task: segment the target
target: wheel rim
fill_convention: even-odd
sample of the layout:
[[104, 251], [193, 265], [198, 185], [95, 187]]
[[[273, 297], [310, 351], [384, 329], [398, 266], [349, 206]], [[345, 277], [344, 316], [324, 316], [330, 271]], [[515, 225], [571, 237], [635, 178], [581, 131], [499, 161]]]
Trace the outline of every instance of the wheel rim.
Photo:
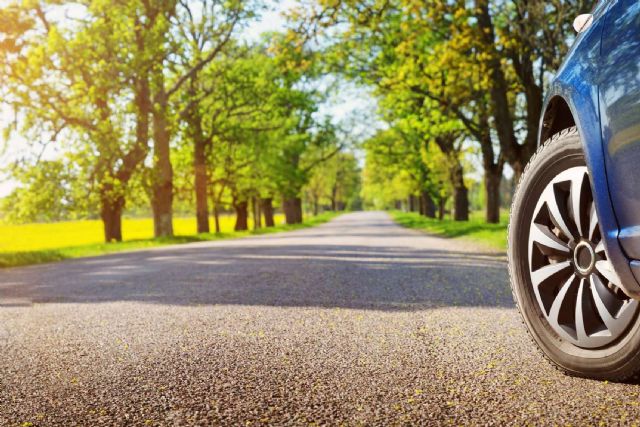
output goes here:
[[556, 176], [544, 189], [537, 204], [530, 224], [529, 241], [529, 271], [532, 285], [539, 305], [548, 323], [560, 337], [579, 347], [594, 348], [605, 346], [622, 336], [627, 330], [637, 309], [638, 303], [624, 294], [620, 286], [620, 281], [606, 255], [593, 200], [587, 167], [581, 166], [568, 169]]

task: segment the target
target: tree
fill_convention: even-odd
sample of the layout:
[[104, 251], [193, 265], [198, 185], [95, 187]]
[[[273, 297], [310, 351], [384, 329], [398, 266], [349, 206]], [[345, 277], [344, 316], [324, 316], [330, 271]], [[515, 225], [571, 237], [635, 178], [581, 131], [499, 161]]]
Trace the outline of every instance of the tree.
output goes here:
[[[81, 147], [73, 147], [94, 159], [91, 176], [98, 184], [106, 241], [122, 240], [121, 217], [125, 204], [128, 184], [149, 154], [149, 139], [153, 141], [152, 171], [149, 175], [156, 236], [172, 235], [173, 170], [171, 162], [171, 145], [178, 124], [174, 106], [187, 82], [195, 86], [200, 72], [223, 51], [235, 31], [255, 13], [257, 6], [255, 2], [213, 0], [147, 1], [128, 0], [114, 3], [93, 0], [77, 6], [80, 16], [72, 25], [59, 22], [64, 2], [35, 1], [7, 7], [0, 16], [21, 23], [15, 28], [6, 28], [8, 49], [2, 51], [2, 71], [10, 83], [11, 106], [20, 112], [24, 131], [47, 136], [52, 143], [67, 132], [66, 139], [87, 143]], [[198, 188], [202, 188], [202, 179], [198, 179]]]
[[360, 185], [360, 171], [356, 157], [352, 153], [346, 152], [340, 152], [314, 169], [305, 187], [305, 191], [312, 205], [314, 215], [317, 215], [322, 204], [327, 204], [332, 211], [338, 211], [357, 205], [358, 194]]
[[11, 175], [19, 184], [7, 197], [2, 200], [2, 211], [7, 213], [5, 219], [10, 222], [21, 223], [47, 221], [59, 221], [89, 217], [97, 214], [92, 208], [91, 192], [87, 185], [86, 177], [82, 175], [82, 168], [77, 166], [77, 159], [68, 158], [57, 160], [41, 160], [36, 165], [22, 164], [18, 163], [12, 167]]
[[[484, 54], [481, 58], [489, 79], [489, 98], [496, 131], [502, 152], [514, 171], [517, 181], [529, 159], [536, 149], [544, 89], [549, 74], [559, 66], [567, 51], [573, 36], [572, 22], [576, 14], [593, 8], [594, 0], [569, 0], [550, 2], [535, 1], [531, 2], [510, 2], [503, 4], [486, 0], [475, 0], [473, 10], [478, 29], [477, 34]], [[524, 137], [516, 130], [519, 124], [523, 125]], [[521, 97], [525, 103], [515, 103], [515, 97]]]
[[105, 241], [122, 240], [121, 219], [128, 183], [137, 167], [146, 158], [147, 150], [144, 109], [148, 104], [146, 97], [147, 84], [137, 80], [133, 71], [142, 65], [130, 53], [134, 35], [122, 10], [97, 2], [90, 2], [84, 10], [84, 18], [75, 26], [65, 26], [54, 20], [57, 5], [31, 1], [18, 9], [24, 22], [30, 22], [30, 28], [20, 38], [19, 49], [4, 57], [4, 72], [8, 88], [12, 95], [12, 105], [22, 119], [22, 132], [33, 135], [34, 140], [46, 139], [46, 143], [56, 143], [62, 135], [75, 136], [76, 149], [91, 161], [86, 163], [99, 194], [101, 215], [104, 225]]
[[[406, 127], [398, 126], [380, 132], [365, 142], [366, 158], [365, 177], [369, 177], [363, 188], [363, 196], [365, 200], [374, 198], [369, 193], [370, 189], [377, 187], [384, 187], [384, 183], [391, 184], [388, 188], [398, 188], [399, 184], [402, 190], [391, 193], [398, 195], [391, 201], [398, 202], [402, 199], [407, 199], [408, 210], [417, 211], [426, 216], [435, 217], [435, 210], [434, 197], [441, 205], [446, 200], [442, 177], [438, 170], [445, 164], [441, 156], [434, 155], [433, 150], [427, 140], [410, 131]], [[369, 181], [375, 183], [374, 187], [366, 185]], [[434, 157], [439, 160], [434, 162]]]
[[235, 143], [255, 144], [256, 134], [271, 131], [279, 126], [271, 100], [274, 93], [278, 91], [275, 69], [272, 59], [268, 58], [259, 48], [248, 48], [234, 44], [234, 52], [225, 54], [214, 60], [198, 74], [198, 79], [193, 79], [183, 94], [181, 117], [184, 123], [183, 130], [187, 144], [193, 146], [193, 165], [195, 189], [197, 226], [200, 233], [209, 232], [209, 224], [208, 187], [211, 183], [209, 162], [216, 162], [216, 153], [212, 153], [214, 142], [232, 139], [238, 140], [242, 131], [244, 140]]
[[320, 65], [318, 54], [305, 43], [309, 40], [290, 30], [285, 34], [274, 37], [270, 45], [270, 52], [274, 55], [281, 78], [279, 80], [281, 89], [274, 100], [284, 118], [283, 126], [274, 134], [277, 140], [277, 149], [273, 157], [274, 173], [273, 177], [282, 198], [282, 207], [288, 224], [301, 223], [303, 218], [302, 205], [302, 191], [309, 178], [313, 168], [337, 154], [343, 147], [343, 141], [339, 141], [337, 128], [328, 117], [317, 117], [318, 104], [328, 95], [320, 90], [317, 83], [314, 79], [319, 75]]
[[588, 9], [592, 1], [525, 2], [477, 0], [472, 4], [462, 0], [438, 1], [399, 0], [384, 2], [354, 1], [341, 2], [321, 1], [319, 7], [309, 7], [307, 13], [296, 17], [301, 23], [300, 28], [316, 36], [325, 34], [324, 45], [330, 45], [334, 69], [365, 84], [374, 86], [383, 99], [390, 95], [411, 103], [414, 107], [403, 109], [403, 115], [409, 110], [418, 111], [422, 105], [432, 103], [444, 114], [461, 121], [467, 136], [480, 144], [484, 167], [487, 207], [486, 218], [488, 222], [497, 222], [499, 218], [499, 186], [505, 160], [514, 170], [517, 178], [536, 145], [543, 90], [549, 71], [558, 66], [571, 38], [571, 19], [577, 11]]
[[[406, 3], [400, 2], [370, 3], [342, 2], [337, 4], [328, 2], [321, 11], [312, 11], [311, 21], [319, 21], [321, 27], [332, 26], [339, 22], [348, 25], [348, 29], [338, 35], [339, 42], [330, 50], [335, 69], [364, 84], [373, 86], [381, 101], [382, 115], [413, 149], [416, 167], [411, 172], [418, 182], [419, 202], [410, 201], [410, 205], [417, 205], [420, 212], [433, 216], [435, 211], [431, 193], [438, 193], [429, 178], [429, 172], [421, 158], [421, 153], [427, 152], [428, 141], [434, 141], [433, 123], [442, 129], [439, 123], [426, 122], [433, 119], [430, 109], [434, 107], [430, 99], [416, 92], [415, 87], [425, 83], [416, 78], [409, 63], [414, 58], [408, 58], [406, 54], [408, 43], [406, 39], [412, 37], [407, 16], [413, 16]], [[443, 134], [436, 141], [442, 141], [441, 148], [446, 148], [451, 169], [450, 179], [455, 180], [456, 198], [458, 207], [456, 217], [462, 220], [468, 217], [466, 206], [466, 189], [463, 182], [462, 170], [457, 154], [459, 145], [449, 141], [462, 139], [458, 131], [452, 136], [448, 129], [443, 129]], [[445, 118], [450, 122], [455, 122], [456, 118]], [[436, 104], [435, 109], [441, 108]]]
[[[154, 35], [147, 47], [154, 60], [155, 66], [150, 69], [153, 129], [154, 165], [152, 206], [154, 215], [154, 233], [156, 237], [172, 235], [173, 171], [170, 158], [170, 145], [175, 127], [171, 102], [187, 82], [191, 81], [193, 89], [194, 81], [203, 68], [221, 54], [236, 29], [247, 19], [253, 16], [255, 6], [253, 2], [220, 0], [180, 1], [158, 1], [144, 2], [141, 11], [145, 22], [154, 22], [147, 30]], [[204, 178], [201, 169], [196, 186], [202, 192]], [[180, 60], [176, 63], [174, 54], [179, 54]], [[200, 140], [196, 143], [202, 145], [204, 141]], [[191, 10], [197, 4], [197, 11]], [[202, 156], [198, 156], [198, 161], [202, 161]]]
[[[413, 2], [410, 8], [424, 11], [406, 17], [401, 26], [411, 36], [404, 39], [399, 57], [405, 79], [399, 83], [406, 86], [420, 105], [428, 105], [430, 111], [424, 111], [422, 115], [438, 115], [459, 122], [455, 127], [465, 133], [460, 137], [473, 139], [480, 147], [485, 183], [486, 221], [490, 223], [498, 222], [500, 205], [499, 184], [503, 174], [504, 157], [497, 148], [493, 138], [487, 105], [489, 88], [485, 69], [481, 60], [484, 54], [478, 42], [477, 27], [474, 23], [472, 11], [465, 8], [465, 4], [461, 2], [430, 2], [426, 4]], [[452, 162], [451, 179], [459, 174], [460, 162]]]

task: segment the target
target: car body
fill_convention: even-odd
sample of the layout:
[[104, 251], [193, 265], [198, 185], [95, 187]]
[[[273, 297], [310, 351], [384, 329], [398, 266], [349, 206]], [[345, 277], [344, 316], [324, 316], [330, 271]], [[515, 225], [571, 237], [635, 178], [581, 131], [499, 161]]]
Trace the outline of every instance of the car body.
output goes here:
[[640, 0], [611, 0], [601, 2], [594, 8], [592, 24], [579, 35], [563, 64], [554, 78], [546, 96], [540, 128], [540, 144], [561, 130], [576, 125], [582, 138], [587, 166], [590, 172], [595, 205], [609, 258], [622, 283], [625, 294], [640, 299], [640, 6]]
[[602, 0], [591, 13], [578, 16], [573, 24], [579, 35], [553, 80], [546, 96], [540, 125], [539, 146], [524, 170], [513, 199], [507, 251], [511, 284], [516, 303], [531, 337], [546, 357], [567, 374], [599, 379], [624, 380], [640, 375], [640, 0]]

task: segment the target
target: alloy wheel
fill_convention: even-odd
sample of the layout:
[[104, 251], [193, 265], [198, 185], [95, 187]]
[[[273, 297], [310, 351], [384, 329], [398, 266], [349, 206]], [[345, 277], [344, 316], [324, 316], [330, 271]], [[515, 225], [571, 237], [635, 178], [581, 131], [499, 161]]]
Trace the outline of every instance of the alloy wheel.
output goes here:
[[530, 278], [540, 308], [552, 329], [562, 338], [578, 347], [587, 348], [603, 347], [621, 337], [628, 328], [638, 307], [638, 302], [624, 294], [620, 286], [620, 281], [607, 258], [590, 187], [587, 167], [579, 166], [565, 170], [555, 177], [544, 189], [536, 206], [530, 225], [528, 248]]

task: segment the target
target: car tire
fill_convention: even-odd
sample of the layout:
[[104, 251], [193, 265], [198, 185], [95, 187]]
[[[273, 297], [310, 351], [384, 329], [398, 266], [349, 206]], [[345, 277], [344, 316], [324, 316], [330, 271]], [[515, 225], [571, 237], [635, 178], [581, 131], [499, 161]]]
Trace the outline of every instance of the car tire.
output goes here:
[[626, 296], [616, 284], [617, 277], [607, 259], [600, 232], [581, 140], [575, 126], [553, 136], [539, 148], [523, 172], [512, 203], [508, 242], [508, 262], [513, 296], [528, 332], [545, 357], [566, 374], [596, 379], [618, 381], [628, 380], [640, 371], [640, 323], [638, 313], [638, 302]]

